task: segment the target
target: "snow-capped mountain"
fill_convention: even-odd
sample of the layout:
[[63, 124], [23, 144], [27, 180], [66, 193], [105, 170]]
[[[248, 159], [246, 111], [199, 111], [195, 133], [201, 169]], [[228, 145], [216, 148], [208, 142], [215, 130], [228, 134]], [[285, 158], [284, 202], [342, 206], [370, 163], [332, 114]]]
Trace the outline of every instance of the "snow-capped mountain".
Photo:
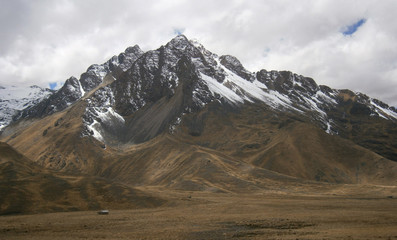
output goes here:
[[80, 79], [75, 78], [73, 76], [66, 80], [63, 87], [46, 99], [38, 103], [37, 105], [30, 108], [26, 108], [21, 114], [15, 117], [15, 121], [24, 118], [40, 117], [51, 114], [64, 109], [83, 97], [87, 93], [102, 83], [105, 76], [110, 72], [115, 76], [117, 76], [128, 69], [137, 58], [143, 54], [142, 50], [137, 46], [127, 48], [124, 52], [119, 54], [118, 56], [114, 56], [106, 62], [102, 64], [94, 64], [89, 67], [85, 73], [81, 74]]
[[100, 65], [92, 65], [78, 78], [70, 77], [61, 89], [39, 103], [24, 110], [14, 120], [26, 118], [41, 117], [63, 110], [77, 102], [82, 101], [86, 104], [82, 118], [83, 128], [80, 136], [91, 136], [106, 144], [119, 143], [139, 143], [149, 140], [163, 132], [177, 127], [184, 115], [204, 109], [208, 104], [216, 102], [228, 108], [238, 109], [247, 104], [262, 104], [264, 108], [277, 112], [287, 112], [305, 121], [311, 122], [330, 134], [335, 134], [354, 140], [358, 135], [354, 132], [356, 128], [362, 127], [370, 121], [389, 121], [394, 127], [397, 120], [397, 110], [378, 100], [369, 97], [361, 93], [355, 93], [349, 90], [338, 90], [317, 84], [313, 79], [286, 71], [273, 71], [261, 70], [257, 72], [251, 72], [245, 69], [238, 59], [230, 55], [220, 56], [207, 50], [199, 43], [180, 35], [158, 49], [144, 52], [137, 46], [127, 48], [124, 52]]
[[[261, 70], [254, 72], [248, 71], [237, 58], [227, 55], [219, 56], [209, 51], [196, 41], [189, 40], [184, 36], [178, 36], [160, 48], [145, 52], [135, 46], [101, 64], [92, 65], [79, 78], [73, 77], [66, 80], [63, 87], [38, 103], [21, 111], [0, 136], [2, 140], [40, 165], [51, 169], [102, 177], [136, 186], [159, 186], [177, 189], [227, 189], [267, 188], [270, 183], [288, 178], [337, 183], [362, 183], [394, 185], [396, 181], [397, 157], [397, 114], [396, 109], [366, 95], [348, 90], [339, 90], [317, 84], [313, 79], [290, 72]], [[285, 185], [277, 182], [277, 187]]]
[[54, 91], [47, 88], [42, 88], [38, 86], [34, 85], [34, 86], [27, 87], [7, 86], [9, 87], [1, 86], [0, 87], [0, 131], [12, 121], [12, 117], [16, 114], [21, 110], [28, 108], [36, 104], [51, 95]]

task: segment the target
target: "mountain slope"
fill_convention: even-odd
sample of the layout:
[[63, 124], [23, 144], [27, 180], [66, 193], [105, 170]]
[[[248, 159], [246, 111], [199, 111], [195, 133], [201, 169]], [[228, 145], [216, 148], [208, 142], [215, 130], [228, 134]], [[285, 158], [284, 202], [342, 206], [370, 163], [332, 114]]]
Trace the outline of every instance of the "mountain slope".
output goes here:
[[107, 180], [103, 178], [86, 176], [60, 174], [41, 167], [35, 164], [16, 151], [7, 144], [0, 142], [0, 207], [0, 215], [6, 214], [29, 213], [80, 210], [97, 210], [105, 208], [119, 209], [124, 208], [153, 207], [165, 203], [165, 201], [159, 198], [153, 197], [141, 191], [116, 183]]
[[[166, 132], [140, 144], [123, 144], [118, 147], [105, 145], [94, 138], [81, 137], [80, 132], [84, 125], [78, 116], [82, 116], [84, 108], [84, 100], [61, 112], [47, 117], [10, 137], [8, 142], [43, 166], [63, 171], [88, 174], [138, 186], [160, 186], [177, 189], [192, 190], [230, 191], [236, 192], [266, 188], [276, 188], [281, 183], [297, 187], [304, 183], [301, 179], [313, 181], [322, 181], [334, 183], [351, 183], [393, 185], [397, 184], [397, 164], [338, 136], [329, 135], [319, 128], [305, 122], [305, 118], [296, 118], [287, 113], [278, 113], [271, 109], [265, 109], [261, 104], [248, 104], [238, 109], [226, 109], [219, 103], [214, 102], [199, 112], [184, 115], [172, 132]], [[36, 145], [30, 145], [34, 138]]]
[[[257, 102], [283, 112], [291, 112], [300, 117], [305, 116], [307, 121], [316, 125], [330, 134], [337, 134], [392, 160], [397, 161], [396, 131], [397, 110], [380, 101], [359, 93], [354, 93], [348, 90], [338, 90], [323, 86], [318, 86], [313, 79], [285, 71], [271, 71], [261, 70], [256, 73], [248, 72], [234, 56], [219, 56], [207, 50], [198, 42], [190, 41], [181, 35], [174, 38], [170, 42], [156, 50], [142, 52], [138, 46], [128, 48], [125, 52], [101, 65], [92, 65], [79, 79], [73, 78], [68, 79], [63, 87], [49, 98], [33, 107], [25, 109], [18, 119], [40, 118], [62, 110], [80, 99], [86, 99], [87, 105], [84, 115], [84, 136], [93, 136], [104, 144], [138, 143], [151, 139], [176, 123], [183, 114], [198, 111], [211, 102], [218, 101], [229, 107], [238, 107], [251, 102]], [[146, 109], [146, 113], [134, 114], [139, 110]], [[161, 114], [156, 114], [159, 107], [163, 110]], [[167, 113], [164, 109], [171, 109]]]
[[26, 118], [39, 118], [63, 110], [81, 98], [87, 93], [102, 83], [106, 75], [110, 73], [117, 76], [124, 71], [126, 71], [137, 58], [143, 54], [142, 50], [137, 46], [127, 48], [123, 53], [113, 57], [103, 64], [94, 64], [89, 67], [85, 73], [81, 74], [80, 79], [73, 77], [71, 77], [65, 81], [63, 87], [46, 99], [33, 106], [28, 107], [23, 110], [21, 114], [15, 117], [15, 121]]
[[[306, 122], [304, 117], [298, 118], [288, 113], [276, 113], [257, 104], [250, 104], [236, 112], [225, 111], [218, 106], [212, 106], [197, 115], [184, 118], [181, 123], [181, 127], [175, 133], [178, 137], [182, 137], [181, 141], [219, 151], [233, 159], [239, 159], [254, 166], [270, 170], [296, 178], [337, 183], [373, 183], [389, 185], [395, 185], [397, 178], [396, 170], [397, 164], [383, 157], [338, 136], [327, 134], [319, 128]], [[197, 125], [202, 125], [201, 131], [197, 131]], [[195, 137], [191, 137], [192, 133]]]
[[123, 53], [127, 58], [113, 58], [101, 65], [93, 65], [79, 79], [70, 78], [62, 88], [45, 100], [32, 107], [25, 109], [18, 119], [4, 131], [1, 138], [34, 161], [45, 167], [67, 172], [83, 173], [137, 185], [163, 186], [186, 189], [206, 189], [212, 187], [220, 191], [240, 191], [245, 188], [251, 189], [262, 188], [268, 185], [279, 186], [278, 181], [299, 184], [303, 181], [323, 181], [335, 183], [355, 183], [396, 185], [396, 161], [397, 143], [397, 111], [386, 104], [362, 94], [317, 85], [313, 79], [284, 71], [261, 71], [254, 73], [248, 72], [236, 58], [228, 55], [218, 56], [205, 49], [202, 45], [183, 36], [177, 36], [164, 46], [144, 53], [136, 46]]

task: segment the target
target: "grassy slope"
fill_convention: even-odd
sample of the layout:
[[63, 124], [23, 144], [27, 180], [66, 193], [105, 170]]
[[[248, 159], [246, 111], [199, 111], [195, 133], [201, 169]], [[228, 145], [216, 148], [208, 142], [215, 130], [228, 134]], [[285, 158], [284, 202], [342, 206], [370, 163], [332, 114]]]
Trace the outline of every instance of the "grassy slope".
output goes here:
[[277, 186], [284, 182], [289, 184], [307, 181], [321, 181], [335, 183], [352, 183], [396, 185], [396, 176], [397, 164], [337, 136], [332, 136], [313, 126], [304, 119], [284, 113], [277, 113], [260, 105], [252, 104], [238, 110], [221, 107], [217, 104], [211, 104], [199, 113], [185, 115], [180, 125], [174, 134], [164, 133], [146, 142], [136, 145], [122, 145], [118, 148], [107, 147], [90, 137], [80, 137], [82, 127], [81, 118], [85, 102], [80, 102], [64, 111], [37, 121], [24, 130], [6, 138], [8, 143], [42, 166], [67, 172], [88, 174], [139, 186], [161, 186], [189, 190], [232, 191], [250, 191], [272, 185]]
[[105, 208], [117, 209], [149, 207], [158, 206], [164, 203], [162, 199], [153, 197], [139, 190], [98, 177], [71, 175], [61, 174], [41, 167], [31, 161], [16, 151], [6, 143], [0, 143], [0, 215], [5, 214], [46, 212], [78, 210], [97, 210]]
[[[204, 113], [188, 118], [182, 124], [182, 130], [179, 135], [183, 141], [215, 150], [233, 158], [238, 159], [256, 166], [294, 177], [311, 180], [339, 183], [361, 183], [397, 185], [397, 164], [376, 154], [369, 150], [359, 146], [352, 142], [339, 137], [327, 134], [322, 130], [306, 122], [304, 118], [300, 119], [283, 113], [275, 113], [253, 104], [237, 112], [224, 111], [216, 107], [210, 108]], [[189, 135], [191, 122], [201, 118], [203, 129], [199, 136], [193, 137]]]

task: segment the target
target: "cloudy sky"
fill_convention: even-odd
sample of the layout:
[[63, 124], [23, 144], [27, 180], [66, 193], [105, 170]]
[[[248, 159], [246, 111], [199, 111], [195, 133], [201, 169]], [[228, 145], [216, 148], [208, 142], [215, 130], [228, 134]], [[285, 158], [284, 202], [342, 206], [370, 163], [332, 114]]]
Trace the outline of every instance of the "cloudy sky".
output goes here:
[[289, 70], [302, 75], [314, 78], [317, 83], [327, 85], [333, 88], [347, 88], [365, 93], [372, 97], [378, 98], [397, 107], [397, 23], [395, 15], [397, 11], [397, 0], [246, 0], [158, 0], [154, 1], [108, 0], [0, 0], [0, 85], [36, 85], [48, 87], [57, 83], [58, 87], [71, 75], [78, 77], [93, 63], [103, 63], [112, 56], [124, 51], [127, 47], [137, 44], [145, 51], [157, 48], [165, 44], [178, 33], [182, 33], [190, 39], [197, 39], [209, 50], [219, 55], [228, 54], [236, 56], [249, 71], [257, 71], [261, 69], [273, 70]]

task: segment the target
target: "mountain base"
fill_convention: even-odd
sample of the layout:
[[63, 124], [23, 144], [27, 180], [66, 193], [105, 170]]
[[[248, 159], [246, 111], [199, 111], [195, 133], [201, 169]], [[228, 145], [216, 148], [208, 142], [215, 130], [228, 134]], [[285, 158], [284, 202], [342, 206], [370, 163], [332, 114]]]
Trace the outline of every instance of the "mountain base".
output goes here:
[[169, 204], [157, 208], [128, 210], [109, 210], [109, 215], [99, 215], [94, 211], [72, 212], [0, 217], [0, 239], [75, 239], [79, 238], [96, 239], [226, 239], [397, 239], [397, 196], [388, 194], [397, 194], [396, 189], [358, 185], [335, 185], [328, 192], [314, 195], [310, 193], [297, 193], [291, 194], [271, 192], [258, 192], [254, 194], [213, 193], [207, 192], [172, 191], [153, 188], [148, 190], [169, 200]]

